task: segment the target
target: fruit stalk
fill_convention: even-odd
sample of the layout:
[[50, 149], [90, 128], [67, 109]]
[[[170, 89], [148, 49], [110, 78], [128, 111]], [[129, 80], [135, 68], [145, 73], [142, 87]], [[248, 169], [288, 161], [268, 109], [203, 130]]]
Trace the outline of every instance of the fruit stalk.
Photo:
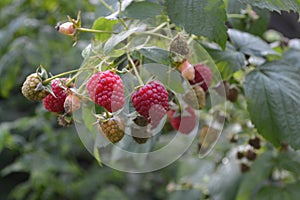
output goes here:
[[58, 78], [71, 74], [78, 72], [80, 69], [75, 69], [77, 70], [73, 70], [61, 73], [62, 74], [58, 74], [47, 79], [42, 82], [44, 86], [45, 85], [48, 84], [48, 83], [57, 78]]
[[141, 86], [145, 85], [144, 84], [140, 76], [139, 75], [138, 70], [137, 72], [136, 66], [129, 54], [127, 54], [128, 59], [130, 63], [131, 64], [137, 78]]
[[109, 34], [107, 33], [112, 34], [119, 34], [117, 32], [109, 31], [105, 31], [92, 29], [80, 27], [75, 29], [78, 31], [85, 32], [96, 33], [98, 33]]

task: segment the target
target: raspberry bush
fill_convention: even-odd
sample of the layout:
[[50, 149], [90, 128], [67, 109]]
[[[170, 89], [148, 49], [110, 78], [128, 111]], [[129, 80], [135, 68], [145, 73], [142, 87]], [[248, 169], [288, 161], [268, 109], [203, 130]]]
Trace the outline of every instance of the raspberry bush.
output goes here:
[[[160, 169], [170, 164], [182, 156], [177, 163], [179, 178], [168, 182], [165, 186], [170, 199], [192, 199], [196, 196], [205, 199], [271, 199], [279, 195], [283, 198], [297, 199], [299, 186], [298, 169], [300, 155], [298, 151], [300, 147], [299, 132], [300, 128], [299, 111], [300, 77], [299, 40], [287, 38], [275, 31], [266, 29], [270, 11], [299, 11], [300, 4], [295, 1], [286, 2], [278, 1], [195, 0], [135, 1], [102, 1], [96, 7], [95, 18], [90, 28], [81, 18], [87, 16], [80, 13], [75, 17], [67, 16], [67, 21], [58, 23], [51, 33], [74, 45], [64, 45], [71, 49], [79, 49], [85, 46], [82, 52], [83, 62], [75, 65], [73, 69], [62, 69], [54, 75], [51, 67], [43, 64], [43, 60], [36, 61], [35, 65], [41, 63], [46, 66], [28, 72], [21, 85], [21, 91], [25, 98], [31, 101], [43, 101], [45, 117], [45, 121], [56, 117], [58, 124], [64, 127], [72, 125], [76, 128], [79, 137], [86, 148], [99, 162], [121, 171], [132, 172], [148, 172]], [[10, 86], [2, 83], [5, 79], [1, 79], [0, 95], [4, 96], [10, 90]], [[91, 39], [86, 43], [85, 37]], [[47, 188], [44, 184], [39, 188]], [[9, 72], [15, 74], [18, 70]]]

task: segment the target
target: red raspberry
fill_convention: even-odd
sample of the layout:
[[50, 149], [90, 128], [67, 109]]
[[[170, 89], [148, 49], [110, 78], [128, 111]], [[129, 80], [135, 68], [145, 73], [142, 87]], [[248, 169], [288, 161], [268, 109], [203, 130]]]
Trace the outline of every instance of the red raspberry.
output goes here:
[[169, 110], [167, 114], [171, 125], [172, 125], [173, 128], [184, 134], [188, 134], [195, 128], [196, 124], [196, 116], [194, 110], [189, 106], [181, 113], [179, 113], [174, 110]]
[[56, 79], [52, 81], [52, 86], [51, 84], [52, 90], [55, 96], [51, 95], [53, 94], [48, 94], [43, 100], [44, 107], [49, 111], [52, 112], [59, 113], [63, 113], [64, 111], [64, 103], [67, 96], [67, 94], [66, 90], [61, 87], [67, 82], [65, 81], [69, 80], [66, 78], [62, 78], [60, 79]]
[[191, 85], [199, 84], [203, 89], [206, 92], [211, 83], [212, 79], [212, 72], [210, 68], [203, 64], [199, 63], [195, 65], [194, 64], [195, 73], [195, 77], [194, 79], [189, 81]]
[[134, 92], [131, 98], [133, 105], [137, 112], [147, 119], [151, 122], [153, 126], [157, 125], [158, 123], [163, 117], [166, 113], [168, 108], [168, 93], [167, 91], [161, 83], [155, 80], [151, 82], [138, 89], [138, 90]]
[[103, 72], [99, 72], [91, 76], [87, 83], [86, 87], [88, 92], [89, 97], [97, 104], [103, 107], [110, 112], [114, 112], [122, 108], [125, 102], [124, 93], [124, 89], [122, 79], [117, 75], [113, 72], [108, 70]]

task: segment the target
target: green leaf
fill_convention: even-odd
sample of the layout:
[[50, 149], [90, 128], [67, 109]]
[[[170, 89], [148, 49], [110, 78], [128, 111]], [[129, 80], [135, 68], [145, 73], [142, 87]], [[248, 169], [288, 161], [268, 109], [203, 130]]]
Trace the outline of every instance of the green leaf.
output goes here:
[[291, 149], [287, 150], [289, 151], [281, 151], [278, 156], [278, 167], [294, 173], [294, 174], [298, 176], [300, 175], [300, 170], [299, 172], [300, 166], [300, 152], [296, 151], [294, 151]]
[[229, 43], [228, 44], [227, 42], [225, 51], [222, 51], [219, 47], [206, 45], [204, 44], [203, 46], [213, 59], [218, 67], [218, 68], [221, 73], [223, 78], [225, 78], [225, 79], [229, 77], [235, 72], [241, 69], [245, 64], [245, 57], [243, 53], [239, 52]]
[[229, 155], [227, 164], [221, 164], [213, 174], [209, 175], [208, 189], [211, 197], [211, 199], [218, 200], [223, 200], [225, 196], [226, 198], [227, 199], [233, 199], [236, 195], [239, 184], [240, 183], [241, 175], [238, 164], [233, 156]]
[[203, 159], [200, 159], [196, 157], [189, 157], [178, 161], [179, 162], [179, 166], [177, 172], [177, 178], [178, 180], [182, 180], [185, 182], [193, 183], [196, 184], [205, 179], [208, 174], [210, 174], [214, 173], [215, 167], [214, 162]]
[[[252, 7], [253, 11], [259, 16], [259, 18], [255, 20], [251, 20], [247, 14], [245, 16], [244, 14], [245, 18], [241, 18], [229, 17], [229, 21], [231, 25], [234, 29], [236, 29], [250, 33], [255, 35], [262, 36], [266, 30], [269, 23], [270, 17], [270, 13], [265, 9], [261, 9], [256, 7]], [[236, 0], [229, 0], [227, 9], [227, 13], [228, 13], [230, 17], [230, 14], [241, 14], [242, 9], [243, 10], [247, 10], [247, 5], [242, 3], [242, 1], [240, 2]]]
[[[299, 103], [300, 95], [300, 76], [299, 78], [300, 70], [300, 61], [296, 65], [281, 61], [275, 61], [273, 62], [267, 63], [254, 70], [247, 75], [244, 85], [246, 96], [248, 100], [248, 109], [252, 120], [258, 130], [258, 132], [275, 145], [278, 146], [281, 141], [285, 141], [296, 149], [300, 149], [300, 140], [299, 136], [300, 124], [300, 101]], [[297, 58], [290, 57], [291, 60], [299, 59], [299, 52], [297, 57], [296, 53]]]
[[298, 67], [299, 67], [300, 63], [300, 56], [299, 58], [300, 49], [291, 49], [287, 50], [284, 54], [282, 58], [282, 61], [287, 63], [292, 66], [294, 65]]
[[[95, 12], [96, 16], [107, 16], [112, 14], [112, 10], [111, 10], [107, 7], [101, 2], [102, 3], [97, 3], [95, 6]], [[119, 7], [119, 0], [105, 0], [104, 2], [112, 8], [113, 10], [117, 10]]]
[[165, 65], [153, 63], [147, 63], [149, 64], [144, 64], [143, 67], [145, 69], [156, 77], [156, 79], [160, 81], [168, 89], [172, 90], [177, 93], [184, 93], [184, 89], [182, 85], [182, 81], [181, 76], [178, 71], [171, 68]]
[[268, 185], [260, 189], [254, 196], [255, 200], [281, 200], [286, 199], [291, 200], [295, 200], [299, 199], [300, 193], [300, 189], [299, 191], [300, 186], [300, 182], [296, 182], [298, 183], [287, 184], [283, 186], [273, 185]]
[[97, 146], [94, 147], [94, 152], [93, 153], [95, 154], [93, 154], [99, 165], [102, 166], [102, 164], [100, 156], [99, 149], [98, 150]]
[[7, 126], [4, 125], [6, 124], [1, 124], [0, 127], [0, 133], [1, 131], [0, 138], [0, 152], [2, 152], [2, 150], [6, 147], [7, 147], [11, 146], [13, 142], [13, 138], [9, 131]]
[[1, 57], [0, 62], [0, 73], [1, 77], [0, 82], [0, 97], [4, 97], [6, 98], [8, 97], [10, 92], [14, 87], [17, 81], [18, 73], [20, 72], [21, 68], [21, 61], [17, 59], [22, 55], [20, 51], [16, 49], [13, 49]]
[[160, 5], [156, 3], [141, 1], [143, 2], [135, 2], [129, 5], [124, 11], [122, 16], [124, 17], [138, 19], [144, 19], [152, 17], [154, 17], [161, 14], [163, 10], [163, 7]]
[[[106, 31], [108, 32], [112, 32], [113, 30], [113, 26], [118, 23], [118, 20], [113, 20], [107, 19], [103, 17], [99, 17], [98, 19], [94, 21], [93, 26], [92, 28], [96, 30]], [[95, 39], [100, 41], [103, 42], [110, 38], [111, 34], [112, 33], [96, 33], [95, 35]]]
[[271, 48], [268, 44], [258, 37], [245, 32], [243, 32], [233, 29], [229, 29], [228, 32], [229, 37], [236, 49], [246, 54], [256, 56], [276, 55], [278, 55], [278, 53]]
[[132, 28], [127, 31], [122, 32], [118, 34], [112, 35], [109, 40], [105, 43], [104, 48], [104, 53], [107, 54], [111, 52], [114, 48], [117, 45], [121, 42], [126, 39], [133, 34], [142, 29], [139, 27], [135, 27], [133, 28]]
[[258, 187], [262, 184], [264, 180], [268, 178], [272, 171], [275, 165], [275, 159], [273, 155], [273, 152], [269, 151], [268, 151], [259, 156], [252, 164], [250, 172], [247, 173], [244, 177], [240, 185], [237, 196], [236, 197], [237, 200], [249, 200], [251, 195], [257, 187]]
[[299, 0], [266, 0], [262, 1], [258, 0], [244, 0], [241, 2], [249, 4], [253, 6], [256, 6], [260, 8], [265, 8], [271, 11], [278, 11], [276, 12], [284, 11], [288, 11], [292, 10], [296, 12], [300, 12], [300, 4]]
[[95, 133], [95, 127], [94, 129], [95, 123], [97, 120], [97, 118], [93, 115], [90, 113], [94, 113], [94, 106], [90, 106], [92, 105], [90, 104], [86, 105], [83, 105], [82, 108], [82, 119], [84, 123], [86, 128], [91, 132], [89, 133], [93, 133], [94, 135], [92, 136], [94, 136], [98, 133]]
[[[118, 17], [120, 6], [120, 0], [102, 0], [100, 1], [95, 3], [95, 15], [98, 16], [106, 16], [111, 19], [115, 19]], [[130, 5], [133, 0], [122, 0], [122, 6], [121, 10], [124, 11], [126, 7]]]
[[155, 47], [145, 47], [141, 48], [137, 51], [139, 52], [144, 56], [149, 59], [158, 63], [166, 65], [170, 64], [169, 52], [163, 49]]
[[124, 194], [124, 190], [122, 190], [116, 186], [112, 185], [109, 185], [104, 188], [101, 188], [101, 189], [95, 196], [94, 200], [108, 200], [106, 199], [113, 200], [128, 200], [125, 193]]
[[179, 26], [183, 27], [188, 33], [194, 34], [198, 36], [205, 36], [210, 40], [214, 41], [220, 45], [224, 50], [227, 38], [226, 33], [227, 29], [225, 25], [225, 21], [227, 21], [224, 2], [221, 0], [167, 0], [166, 3], [167, 9], [167, 13], [171, 20], [173, 22]]
[[169, 198], [167, 199], [172, 200], [180, 200], [184, 199], [193, 200], [197, 200], [202, 199], [204, 195], [203, 194], [202, 192], [196, 189], [190, 189], [188, 190], [178, 190], [170, 194]]

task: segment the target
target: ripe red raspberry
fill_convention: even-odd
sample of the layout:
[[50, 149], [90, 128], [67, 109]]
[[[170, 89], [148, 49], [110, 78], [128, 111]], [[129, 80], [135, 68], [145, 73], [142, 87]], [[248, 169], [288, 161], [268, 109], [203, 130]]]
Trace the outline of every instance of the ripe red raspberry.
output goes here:
[[99, 72], [91, 76], [86, 85], [89, 97], [97, 104], [103, 107], [110, 112], [114, 112], [117, 111], [122, 108], [125, 102], [124, 93], [124, 89], [122, 79], [117, 75], [113, 72], [108, 70], [103, 72]]
[[100, 121], [99, 128], [101, 128], [102, 131], [108, 140], [109, 140], [113, 143], [115, 143], [121, 140], [124, 136], [124, 128], [123, 121], [118, 118], [111, 118], [104, 121]]
[[188, 134], [195, 128], [196, 124], [196, 116], [194, 110], [189, 106], [181, 113], [179, 113], [174, 110], [169, 110], [168, 112], [168, 116], [170, 123], [171, 124], [173, 128], [184, 134]]
[[55, 96], [51, 95], [53, 94], [48, 94], [43, 100], [44, 107], [49, 111], [52, 112], [59, 113], [63, 113], [64, 111], [64, 103], [67, 96], [67, 93], [65, 89], [62, 88], [66, 86], [64, 86], [68, 79], [66, 78], [60, 78], [62, 79], [57, 79], [53, 80], [51, 85], [52, 89], [53, 92]]
[[210, 68], [203, 64], [199, 63], [195, 65], [194, 64], [195, 73], [195, 77], [194, 79], [189, 81], [191, 85], [199, 84], [203, 89], [206, 92], [211, 83], [212, 79], [212, 72]]
[[133, 105], [137, 112], [144, 117], [154, 125], [152, 125], [154, 128], [163, 117], [166, 113], [168, 108], [168, 93], [167, 91], [161, 83], [155, 80], [143, 86], [133, 93], [132, 97], [131, 98]]

